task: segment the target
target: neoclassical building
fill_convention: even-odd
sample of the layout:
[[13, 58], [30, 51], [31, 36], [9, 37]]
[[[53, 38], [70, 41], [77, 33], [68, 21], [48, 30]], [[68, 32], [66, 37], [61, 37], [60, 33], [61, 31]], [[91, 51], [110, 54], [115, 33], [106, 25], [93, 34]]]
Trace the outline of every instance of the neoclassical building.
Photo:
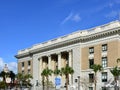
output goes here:
[[[102, 88], [106, 86], [113, 81], [113, 77], [109, 69], [112, 68], [118, 64], [116, 62], [117, 58], [120, 58], [120, 22], [118, 21], [114, 21], [107, 24], [95, 27], [90, 29], [84, 30], [80, 30], [64, 36], [50, 40], [49, 41], [34, 45], [32, 47], [21, 50], [17, 53], [16, 57], [18, 60], [18, 72], [21, 73], [25, 73], [23, 74], [29, 73], [34, 76], [33, 77], [33, 81], [31, 82], [35, 83], [37, 79], [41, 84], [42, 77], [41, 76], [41, 71], [47, 67], [53, 70], [55, 70], [58, 66], [59, 70], [67, 64], [73, 68], [74, 70], [74, 74], [69, 76], [69, 84], [74, 86], [77, 82], [78, 76], [80, 76], [80, 83], [83, 88], [87, 88], [87, 90], [93, 90], [94, 85], [93, 83], [94, 73], [90, 67], [94, 64], [99, 64], [103, 67], [103, 71], [97, 73], [97, 90], [102, 90]], [[54, 85], [55, 83], [55, 76], [53, 75], [49, 77], [49, 80], [53, 82]], [[62, 86], [66, 85], [65, 84], [65, 77], [63, 76], [61, 77], [62, 81]]]

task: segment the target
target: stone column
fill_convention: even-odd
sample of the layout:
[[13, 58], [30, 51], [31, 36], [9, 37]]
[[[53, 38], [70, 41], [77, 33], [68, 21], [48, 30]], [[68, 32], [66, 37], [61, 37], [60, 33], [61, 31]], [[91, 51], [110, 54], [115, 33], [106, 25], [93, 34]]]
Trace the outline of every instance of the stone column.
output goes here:
[[48, 68], [51, 69], [51, 57], [52, 56], [48, 55]]
[[43, 69], [41, 68], [43, 68], [42, 65], [42, 57], [41, 57], [37, 60], [39, 60], [39, 71], [40, 83], [42, 81], [42, 77], [41, 74]]
[[[51, 61], [51, 55], [48, 55], [48, 68], [51, 69], [52, 69], [51, 64], [52, 64]], [[52, 75], [50, 76], [49, 77], [49, 81], [53, 81], [53, 75]]]
[[[69, 55], [69, 57], [68, 55], [69, 59], [68, 62], [69, 66], [73, 68], [72, 65], [72, 50], [70, 50], [68, 51]], [[69, 83], [70, 85], [73, 84], [73, 76], [71, 75], [69, 75]]]
[[61, 53], [58, 53], [58, 69], [61, 69]]

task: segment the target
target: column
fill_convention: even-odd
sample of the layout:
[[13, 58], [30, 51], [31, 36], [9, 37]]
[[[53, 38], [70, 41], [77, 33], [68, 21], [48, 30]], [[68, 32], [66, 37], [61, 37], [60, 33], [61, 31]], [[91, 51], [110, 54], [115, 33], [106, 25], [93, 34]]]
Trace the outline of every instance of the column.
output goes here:
[[48, 55], [48, 68], [51, 69], [51, 57], [52, 56]]
[[[68, 62], [69, 66], [73, 68], [72, 65], [72, 50], [70, 50], [68, 51], [69, 55], [69, 59]], [[69, 75], [69, 83], [70, 85], [73, 84], [73, 76], [71, 75]]]
[[58, 69], [61, 69], [61, 53], [58, 53]]
[[41, 75], [43, 66], [42, 68], [42, 57], [41, 57], [37, 60], [39, 60], [39, 71], [40, 83], [42, 80], [42, 76]]
[[[48, 68], [51, 69], [52, 69], [51, 64], [51, 55], [48, 55]], [[49, 76], [49, 81], [52, 81], [53, 83], [53, 75]]]
[[71, 68], [72, 66], [72, 50], [70, 50], [68, 51], [69, 55], [69, 61], [68, 62], [70, 63], [68, 63]]

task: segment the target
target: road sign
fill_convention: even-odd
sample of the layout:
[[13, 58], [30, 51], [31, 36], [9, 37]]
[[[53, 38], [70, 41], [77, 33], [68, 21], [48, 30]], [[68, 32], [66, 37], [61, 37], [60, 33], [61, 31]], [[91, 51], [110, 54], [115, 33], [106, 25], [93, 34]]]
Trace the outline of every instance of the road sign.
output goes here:
[[59, 85], [61, 85], [61, 78], [57, 77], [56, 76], [55, 81], [56, 86]]
[[56, 77], [55, 80], [56, 89], [60, 89], [61, 83], [61, 78], [60, 77]]

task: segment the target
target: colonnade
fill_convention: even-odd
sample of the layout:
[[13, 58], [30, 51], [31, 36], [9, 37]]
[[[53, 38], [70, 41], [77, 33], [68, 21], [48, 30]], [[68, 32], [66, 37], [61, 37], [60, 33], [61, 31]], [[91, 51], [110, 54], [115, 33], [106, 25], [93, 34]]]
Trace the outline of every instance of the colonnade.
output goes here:
[[[50, 69], [54, 71], [56, 68], [61, 69], [61, 68], [66, 66], [67, 63], [70, 67], [73, 67], [72, 62], [73, 64], [72, 55], [72, 50], [68, 50], [70, 51], [66, 51], [52, 54], [43, 56], [40, 57], [39, 62], [39, 70], [40, 82], [42, 79], [41, 74], [44, 69], [48, 67]], [[53, 84], [55, 84], [55, 77], [53, 73], [49, 78], [49, 81], [52, 81]], [[61, 77], [62, 81], [63, 86], [65, 83], [65, 76], [63, 76]], [[72, 84], [72, 77], [70, 74], [69, 79], [69, 84]]]

